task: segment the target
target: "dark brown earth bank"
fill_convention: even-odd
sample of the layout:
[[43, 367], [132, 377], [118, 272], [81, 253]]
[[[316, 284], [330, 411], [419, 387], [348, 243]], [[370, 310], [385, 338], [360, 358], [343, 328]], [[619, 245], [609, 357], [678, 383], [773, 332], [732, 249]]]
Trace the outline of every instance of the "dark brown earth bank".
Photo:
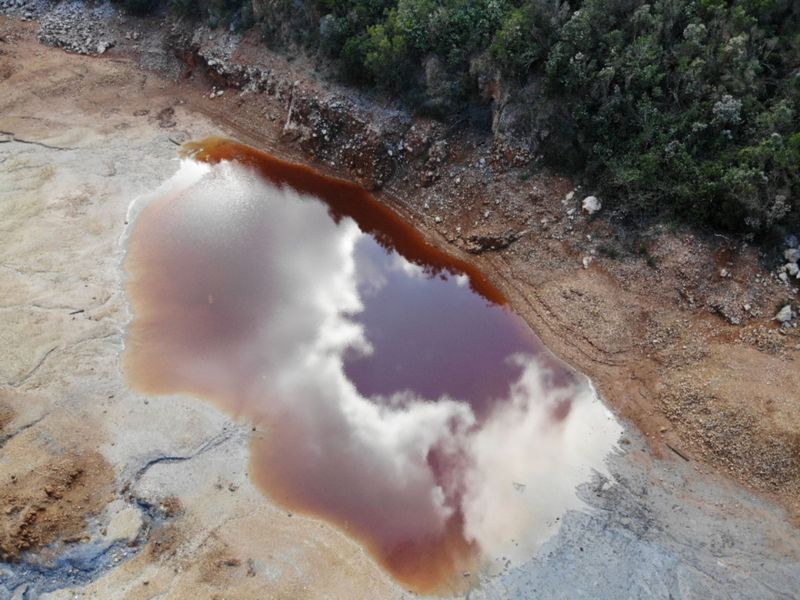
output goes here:
[[[76, 252], [44, 260], [32, 241], [76, 225], [88, 214], [97, 221], [95, 237], [111, 258], [131, 196], [152, 189], [169, 174], [168, 160], [187, 139], [219, 131], [279, 155], [364, 184], [443, 249], [480, 267], [555, 354], [590, 376], [610, 407], [631, 425], [605, 475], [580, 488], [588, 510], [567, 513], [560, 531], [528, 564], [497, 567], [497, 574], [483, 578], [471, 597], [793, 597], [800, 588], [800, 550], [794, 525], [800, 513], [800, 375], [796, 367], [800, 341], [791, 312], [797, 308], [795, 279], [786, 278], [784, 248], [769, 252], [740, 240], [660, 226], [634, 231], [581, 208], [590, 192], [534, 166], [535, 162], [511, 140], [419, 119], [315, 77], [310, 62], [273, 55], [247, 38], [175, 23], [132, 19], [102, 5], [5, 2], [0, 20], [0, 171], [15, 178], [34, 168], [42, 181], [21, 179], [3, 189], [3, 227], [18, 234], [4, 236], [2, 255], [4, 337], [0, 389], [7, 410], [0, 410], [3, 477], [24, 487], [3, 496], [0, 537], [6, 563], [0, 566], [0, 595], [27, 597], [70, 589], [98, 599], [125, 582], [119, 597], [180, 596], [200, 580], [209, 597], [233, 588], [234, 597], [258, 597], [262, 589], [305, 590], [310, 596], [353, 595], [353, 581], [367, 581], [356, 595], [403, 596], [359, 561], [337, 577], [298, 578], [289, 588], [268, 587], [282, 576], [254, 541], [232, 540], [255, 527], [274, 534], [275, 555], [289, 550], [288, 540], [317, 529], [317, 524], [270, 513], [268, 526], [258, 523], [258, 493], [229, 491], [245, 483], [206, 475], [227, 460], [245, 462], [247, 427], [223, 429], [223, 417], [201, 416], [203, 435], [171, 443], [169, 428], [135, 443], [165, 452], [125, 454], [129, 441], [108, 442], [64, 432], [66, 416], [84, 410], [113, 434], [112, 420], [124, 421], [134, 399], [140, 412], [160, 402], [131, 395], [114, 372], [124, 310], [113, 259], [101, 264], [77, 250], [84, 239], [78, 232], [64, 242]], [[115, 182], [101, 205], [101, 183], [56, 202], [68, 221], [53, 220], [15, 199], [53, 179], [81, 190], [79, 178], [58, 180], [60, 160], [74, 172], [91, 161], [98, 163], [98, 180]], [[191, 479], [237, 500], [219, 500], [233, 523], [217, 530], [197, 526], [205, 506], [188, 487], [175, 489], [175, 505], [163, 481]], [[106, 556], [96, 543], [112, 521], [119, 528]], [[128, 421], [145, 431], [152, 417], [132, 411]], [[57, 321], [62, 337], [30, 336]], [[41, 450], [41, 468], [22, 465], [34, 447]], [[69, 303], [55, 295], [42, 302], [44, 291], [67, 289]], [[72, 563], [60, 561], [61, 543], [73, 548]], [[773, 318], [785, 305], [791, 306], [785, 327]], [[149, 156], [132, 176], [135, 151]], [[71, 281], [69, 271], [82, 265], [86, 276]], [[98, 416], [86, 399], [114, 416]], [[39, 559], [43, 547], [56, 557], [49, 562]], [[303, 565], [325, 564], [323, 552]], [[84, 378], [66, 384], [66, 371]], [[85, 486], [97, 486], [90, 503]], [[137, 524], [129, 534], [119, 521]]]

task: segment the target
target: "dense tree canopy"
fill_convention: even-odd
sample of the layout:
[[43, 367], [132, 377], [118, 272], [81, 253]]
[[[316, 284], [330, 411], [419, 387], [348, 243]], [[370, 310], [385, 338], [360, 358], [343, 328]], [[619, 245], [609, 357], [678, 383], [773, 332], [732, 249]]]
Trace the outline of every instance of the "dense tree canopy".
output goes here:
[[[354, 84], [372, 86], [443, 118], [482, 102], [481, 81], [497, 80], [517, 109], [510, 129], [525, 137], [553, 166], [585, 175], [621, 214], [634, 218], [660, 216], [758, 234], [779, 227], [800, 225], [800, 1], [784, 0], [450, 0], [168, 0], [171, 9], [182, 14], [240, 28], [261, 26], [266, 43], [277, 47], [296, 44], [331, 61], [340, 77]], [[152, 4], [149, 0], [126, 0], [137, 8]]]

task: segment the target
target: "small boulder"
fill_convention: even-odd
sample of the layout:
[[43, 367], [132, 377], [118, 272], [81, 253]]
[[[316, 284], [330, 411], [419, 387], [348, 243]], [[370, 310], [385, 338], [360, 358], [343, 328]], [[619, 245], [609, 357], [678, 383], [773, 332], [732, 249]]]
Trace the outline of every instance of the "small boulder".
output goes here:
[[132, 542], [135, 540], [143, 526], [143, 518], [140, 510], [132, 507], [126, 507], [114, 514], [106, 530], [106, 538], [113, 541], [123, 541]]
[[791, 262], [786, 264], [784, 268], [785, 268], [786, 274], [787, 272], [789, 276], [797, 276], [797, 275], [800, 270], [797, 263]]
[[590, 216], [594, 214], [599, 211], [602, 207], [601, 201], [595, 196], [587, 196], [582, 202], [582, 210]]
[[785, 243], [787, 247], [791, 249], [798, 248], [800, 245], [800, 241], [797, 236], [792, 234], [793, 235], [788, 235], [785, 239]]
[[784, 251], [784, 256], [787, 261], [797, 263], [800, 259], [800, 249], [796, 248], [789, 248]]
[[775, 320], [781, 323], [787, 323], [792, 320], [793, 316], [793, 312], [791, 306], [787, 304], [775, 315], [774, 320]]

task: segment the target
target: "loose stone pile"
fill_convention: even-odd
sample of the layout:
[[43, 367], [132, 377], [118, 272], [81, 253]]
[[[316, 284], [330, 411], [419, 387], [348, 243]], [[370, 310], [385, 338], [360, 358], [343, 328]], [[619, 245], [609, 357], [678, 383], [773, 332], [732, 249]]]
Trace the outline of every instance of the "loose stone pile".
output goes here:
[[6, 14], [18, 17], [26, 21], [31, 20], [38, 17], [48, 9], [48, 2], [45, 0], [0, 0], [0, 13]]
[[116, 10], [110, 5], [104, 4], [92, 9], [81, 2], [63, 2], [44, 15], [40, 21], [39, 41], [44, 44], [64, 49], [70, 52], [86, 55], [101, 55], [116, 44], [106, 25], [108, 15], [107, 12]]
[[[785, 249], [783, 253], [783, 257], [786, 262], [778, 270], [778, 278], [785, 284], [790, 284], [791, 280], [800, 280], [800, 267], [797, 262], [800, 262], [800, 241], [796, 235], [788, 235], [785, 240]], [[795, 321], [798, 315], [790, 303], [783, 306], [773, 318], [784, 327], [796, 327], [797, 323]]]

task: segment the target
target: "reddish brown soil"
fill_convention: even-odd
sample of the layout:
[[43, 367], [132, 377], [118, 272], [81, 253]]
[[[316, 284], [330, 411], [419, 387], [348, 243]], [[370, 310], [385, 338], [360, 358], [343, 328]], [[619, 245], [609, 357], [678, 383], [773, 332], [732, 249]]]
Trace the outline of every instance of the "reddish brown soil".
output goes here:
[[23, 552], [38, 550], [58, 540], [67, 542], [81, 542], [87, 519], [96, 515], [104, 508], [110, 497], [112, 475], [109, 466], [99, 453], [67, 453], [61, 456], [54, 456], [45, 464], [28, 471], [22, 470], [9, 476], [0, 489], [0, 506], [3, 512], [0, 516], [0, 558], [5, 561], [17, 560]]

